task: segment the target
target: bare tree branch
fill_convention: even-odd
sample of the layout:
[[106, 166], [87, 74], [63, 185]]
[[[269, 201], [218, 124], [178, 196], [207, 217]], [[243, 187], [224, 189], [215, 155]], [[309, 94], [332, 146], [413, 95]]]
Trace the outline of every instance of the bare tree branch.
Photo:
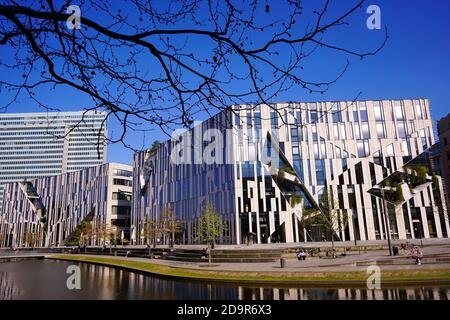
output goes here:
[[[12, 70], [20, 77], [0, 76], [0, 90], [13, 91], [12, 100], [2, 106], [6, 110], [21, 94], [26, 94], [41, 107], [51, 110], [55, 108], [49, 101], [44, 101], [35, 94], [41, 90], [73, 90], [90, 99], [93, 103], [85, 110], [106, 110], [109, 117], [120, 124], [122, 129], [117, 137], [99, 138], [97, 142], [121, 143], [130, 148], [135, 148], [125, 141], [129, 131], [146, 131], [157, 127], [167, 134], [179, 126], [190, 127], [196, 114], [206, 113], [210, 115], [239, 104], [253, 105], [266, 104], [279, 112], [271, 102], [281, 93], [294, 88], [310, 93], [324, 93], [347, 72], [350, 57], [364, 58], [378, 53], [384, 46], [388, 37], [387, 28], [376, 49], [358, 51], [329, 40], [328, 33], [350, 27], [349, 19], [363, 7], [364, 1], [356, 1], [340, 10], [330, 10], [331, 0], [313, 1], [313, 6], [319, 8], [310, 12], [303, 8], [303, 0], [276, 1], [273, 5], [283, 6], [283, 16], [271, 14], [271, 5], [257, 1], [173, 0], [157, 3], [146, 0], [128, 0], [121, 7], [106, 0], [83, 0], [78, 3], [81, 9], [81, 29], [69, 29], [66, 24], [72, 16], [66, 12], [69, 2], [4, 0], [0, 7], [0, 51], [12, 53], [13, 59], [0, 59], [0, 68]], [[341, 71], [322, 81], [310, 81], [305, 75], [304, 67], [318, 50], [330, 50], [344, 57]]]

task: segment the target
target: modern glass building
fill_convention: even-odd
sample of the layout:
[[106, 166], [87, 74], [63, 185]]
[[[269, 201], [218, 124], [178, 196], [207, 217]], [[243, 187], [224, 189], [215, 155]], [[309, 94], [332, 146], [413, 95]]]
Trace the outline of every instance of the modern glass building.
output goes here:
[[[109, 163], [59, 175], [5, 184], [2, 212], [3, 219], [0, 220], [0, 247], [9, 247], [48, 246], [67, 243], [78, 244], [81, 240], [88, 244], [100, 245], [123, 238], [130, 239], [130, 216], [132, 181], [132, 169], [129, 165], [114, 163]], [[82, 222], [89, 222], [90, 228], [83, 227]], [[109, 235], [114, 234], [114, 239]]]
[[3, 194], [3, 185], [8, 182], [19, 181], [60, 174], [98, 165], [106, 162], [106, 145], [104, 138], [107, 134], [106, 113], [97, 111], [80, 111], [76, 112], [21, 113], [0, 114], [0, 209], [2, 204]]
[[[272, 105], [239, 105], [227, 110], [162, 144], [156, 149], [135, 154], [133, 166], [134, 183], [133, 188], [132, 226], [137, 242], [142, 242], [140, 235], [146, 219], [159, 219], [164, 208], [170, 207], [186, 225], [178, 241], [193, 244], [195, 222], [207, 202], [211, 202], [229, 226], [221, 241], [225, 243], [243, 243], [249, 235], [255, 235], [257, 243], [318, 241], [331, 238], [332, 233], [337, 240], [367, 240], [386, 239], [390, 229], [390, 237], [400, 239], [448, 237], [449, 223], [440, 177], [433, 170], [430, 160], [431, 148], [435, 143], [428, 99], [406, 99], [402, 100], [321, 102], [311, 103], [279, 103]], [[319, 223], [311, 223], [306, 214], [312, 212], [333, 213], [333, 231], [327, 230]]]
[[450, 206], [450, 114], [449, 114], [439, 120], [437, 124], [438, 130], [439, 139], [440, 147], [439, 153], [437, 159], [437, 165], [439, 165], [444, 182], [444, 188], [446, 196], [447, 205]]

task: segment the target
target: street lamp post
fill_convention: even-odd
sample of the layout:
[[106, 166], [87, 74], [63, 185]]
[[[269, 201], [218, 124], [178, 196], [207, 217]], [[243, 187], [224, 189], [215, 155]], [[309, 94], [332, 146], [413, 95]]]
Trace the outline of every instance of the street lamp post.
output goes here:
[[423, 240], [424, 236], [423, 231], [423, 223], [421, 217], [419, 220], [420, 222], [421, 231], [420, 229], [421, 240], [420, 238], [421, 242], [421, 246], [423, 249]]
[[[390, 236], [390, 226], [388, 216], [388, 212], [386, 204], [384, 189], [385, 186], [383, 182], [381, 185], [381, 191], [383, 211], [385, 230], [387, 240], [388, 244], [389, 254], [391, 256], [393, 255]], [[385, 159], [384, 158], [383, 148], [380, 144], [380, 151], [381, 163], [384, 168], [384, 163]]]
[[382, 184], [382, 188], [381, 193], [382, 193], [383, 211], [384, 221], [385, 227], [385, 231], [388, 244], [389, 254], [391, 256], [393, 255], [391, 242], [390, 235], [390, 226], [388, 216], [388, 212], [386, 204], [384, 191], [384, 187]]

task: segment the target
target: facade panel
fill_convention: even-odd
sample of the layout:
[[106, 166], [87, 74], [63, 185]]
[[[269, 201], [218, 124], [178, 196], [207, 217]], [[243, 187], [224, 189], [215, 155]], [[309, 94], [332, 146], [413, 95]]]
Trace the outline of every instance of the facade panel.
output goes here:
[[[131, 166], [123, 164], [109, 163], [59, 175], [5, 184], [4, 203], [2, 210], [2, 219], [0, 225], [0, 246], [9, 247], [62, 245], [73, 238], [74, 234], [83, 221], [90, 220], [92, 228], [85, 232], [90, 232], [88, 244], [105, 244], [107, 236], [104, 232], [94, 232], [95, 228], [101, 226], [103, 230], [114, 233], [118, 239], [123, 238], [130, 239], [130, 221], [132, 170]], [[29, 239], [32, 235], [35, 239]]]

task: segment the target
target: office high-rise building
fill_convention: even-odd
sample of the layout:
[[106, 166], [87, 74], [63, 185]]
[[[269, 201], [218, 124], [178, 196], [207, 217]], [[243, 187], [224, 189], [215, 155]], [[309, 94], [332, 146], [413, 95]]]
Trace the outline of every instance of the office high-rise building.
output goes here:
[[79, 111], [75, 112], [21, 113], [0, 114], [0, 209], [3, 201], [3, 187], [5, 183], [14, 182], [56, 175], [98, 165], [106, 162], [106, 149], [105, 138], [107, 134], [106, 112], [94, 111]]
[[[138, 242], [143, 241], [139, 237], [147, 219], [158, 220], [167, 208], [174, 211], [185, 227], [178, 240], [187, 243], [195, 243], [195, 223], [207, 203], [211, 203], [227, 224], [221, 243], [243, 243], [251, 236], [259, 243], [319, 241], [323, 239], [350, 240], [407, 239], [449, 237], [449, 221], [443, 191], [441, 178], [433, 168], [432, 161], [435, 144], [428, 99], [405, 99], [401, 100], [320, 102], [314, 103], [279, 103], [271, 105], [235, 105], [154, 149], [134, 154], [133, 185], [132, 228]], [[314, 216], [307, 216], [325, 207], [329, 208], [326, 213], [329, 224], [315, 223]]]

